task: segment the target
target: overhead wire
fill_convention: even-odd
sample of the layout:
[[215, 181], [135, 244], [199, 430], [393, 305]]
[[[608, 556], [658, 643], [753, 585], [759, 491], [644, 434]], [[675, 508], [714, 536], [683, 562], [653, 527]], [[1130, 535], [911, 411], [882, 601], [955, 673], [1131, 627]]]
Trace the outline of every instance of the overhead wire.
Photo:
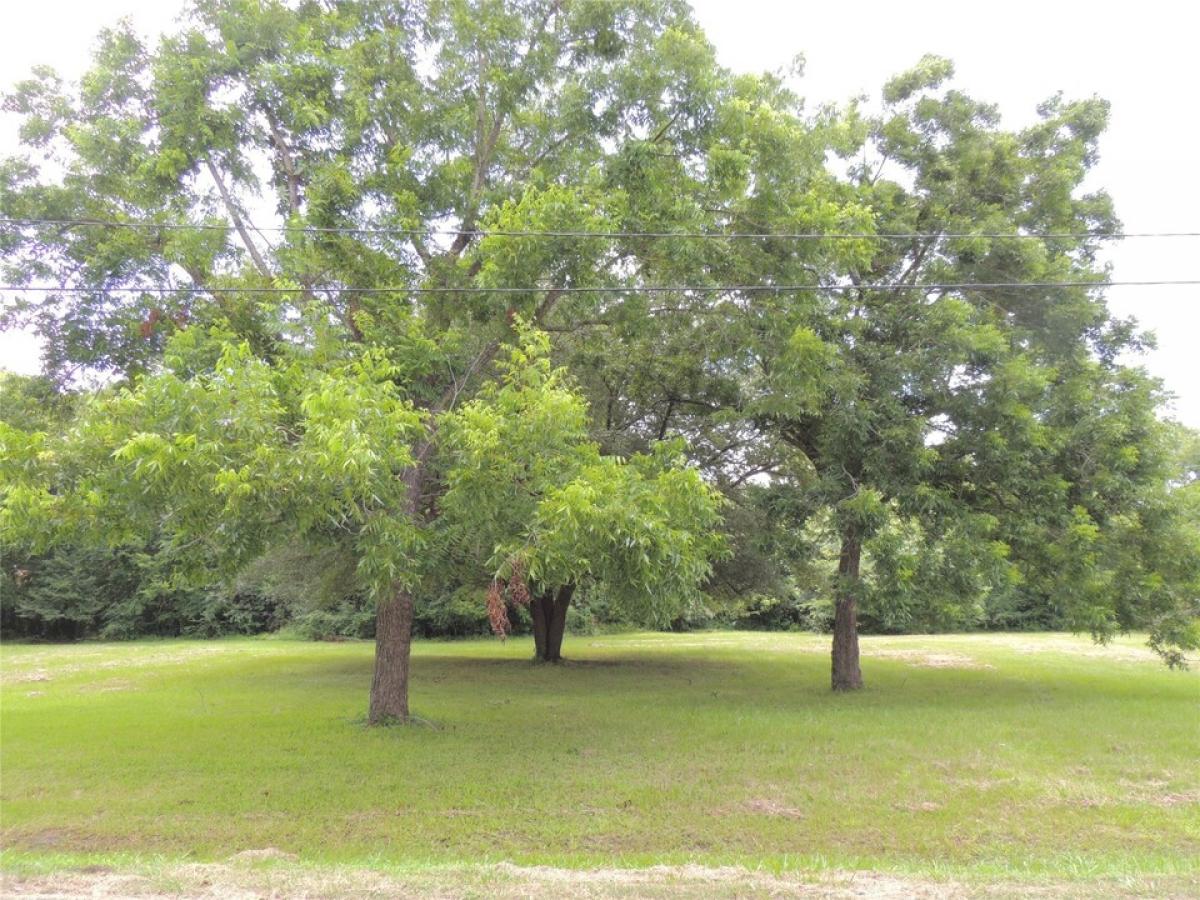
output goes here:
[[824, 285], [812, 284], [668, 285], [620, 286], [528, 286], [524, 287], [450, 286], [396, 286], [363, 287], [328, 285], [312, 285], [291, 287], [215, 286], [96, 286], [0, 285], [0, 292], [72, 293], [111, 294], [115, 293], [208, 294], [232, 293], [253, 294], [295, 294], [307, 292], [332, 292], [344, 294], [503, 294], [549, 293], [564, 294], [709, 293], [763, 293], [918, 290], [929, 291], [958, 291], [1019, 289], [1149, 287], [1200, 285], [1200, 279], [1164, 279], [1154, 280], [988, 282], [951, 282], [929, 283], [891, 282], [863, 284], [841, 283]]
[[[481, 229], [288, 225], [264, 226], [248, 224], [247, 229], [262, 233], [293, 233], [367, 235], [436, 236], [480, 238], [490, 237], [601, 239], [673, 239], [742, 240], [957, 240], [961, 239], [1074, 240], [1099, 240], [1200, 238], [1200, 231], [1092, 232], [735, 232], [707, 231], [620, 231]], [[228, 223], [186, 223], [143, 220], [111, 220], [76, 218], [45, 219], [0, 217], [0, 227], [93, 227], [156, 230], [226, 231], [235, 227]]]
[[[1174, 279], [1147, 279], [1143, 280], [910, 283], [906, 282], [811, 284], [768, 284], [600, 286], [537, 286], [517, 287], [459, 286], [395, 286], [363, 287], [329, 285], [294, 287], [207, 286], [69, 285], [0, 285], [0, 292], [19, 292], [112, 294], [117, 293], [203, 294], [222, 293], [265, 294], [292, 294], [304, 291], [355, 294], [521, 294], [553, 291], [560, 294], [639, 293], [758, 293], [921, 290], [928, 291], [1143, 287], [1200, 285], [1200, 280]], [[528, 238], [763, 240], [920, 240], [989, 239], [1050, 240], [1054, 239], [1097, 240], [1198, 238], [1200, 232], [950, 232], [942, 233], [920, 232], [789, 232], [587, 231], [553, 230], [470, 230], [435, 228], [373, 228], [342, 226], [252, 226], [255, 232], [329, 234], [481, 237], [496, 236]], [[51, 219], [0, 217], [0, 227], [98, 227], [118, 229], [227, 231], [234, 226], [227, 223], [190, 223], [72, 218]]]

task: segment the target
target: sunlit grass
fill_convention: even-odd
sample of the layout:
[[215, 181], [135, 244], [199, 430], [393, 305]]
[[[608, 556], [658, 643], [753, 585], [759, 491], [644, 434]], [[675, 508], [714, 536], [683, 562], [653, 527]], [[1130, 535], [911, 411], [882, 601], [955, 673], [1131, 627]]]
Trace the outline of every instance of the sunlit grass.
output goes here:
[[1167, 671], [1132, 638], [1103, 649], [1065, 634], [866, 638], [863, 643], [867, 690], [850, 696], [829, 693], [827, 639], [811, 635], [715, 633], [568, 637], [565, 666], [533, 666], [528, 640], [420, 643], [415, 651], [413, 702], [419, 726], [374, 730], [362, 726], [373, 649], [369, 643], [317, 644], [274, 639], [3, 647], [1, 814], [7, 866], [65, 865], [92, 858], [222, 859], [246, 849], [276, 847], [313, 864], [446, 865], [500, 861], [573, 867], [669, 863], [736, 864], [776, 871], [866, 868], [919, 873], [1079, 878], [1200, 874], [1200, 676]]

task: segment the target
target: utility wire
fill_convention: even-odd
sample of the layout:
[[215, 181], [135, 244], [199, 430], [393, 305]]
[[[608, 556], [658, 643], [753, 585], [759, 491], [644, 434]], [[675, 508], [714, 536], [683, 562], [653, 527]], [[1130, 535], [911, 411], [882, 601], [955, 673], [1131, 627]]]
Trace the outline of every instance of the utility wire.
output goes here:
[[414, 287], [402, 286], [368, 287], [312, 286], [290, 288], [233, 286], [225, 287], [202, 287], [191, 285], [175, 287], [147, 286], [90, 287], [74, 285], [61, 287], [43, 286], [0, 285], [0, 292], [72, 293], [105, 294], [123, 293], [198, 294], [240, 293], [245, 294], [296, 294], [304, 292], [331, 292], [345, 294], [516, 294], [539, 293], [576, 294], [699, 293], [763, 293], [915, 290], [920, 291], [963, 291], [1054, 288], [1089, 288], [1185, 286], [1200, 286], [1200, 279], [1182, 280], [992, 282], [919, 283], [891, 282], [868, 284], [841, 283], [830, 285], [801, 284], [695, 285], [676, 285], [557, 287], [538, 286], [526, 287]]
[[[246, 225], [255, 232], [369, 235], [499, 237], [598, 239], [668, 239], [672, 238], [726, 240], [895, 240], [983, 238], [988, 239], [1047, 240], [1062, 239], [1103, 241], [1133, 239], [1200, 238], [1200, 232], [1050, 232], [1040, 233], [960, 232], [938, 233], [806, 232], [772, 233], [768, 232], [623, 231], [525, 230], [502, 229], [488, 230], [429, 228], [326, 226], [268, 226]], [[230, 224], [202, 223], [167, 223], [86, 219], [40, 219], [0, 218], [0, 227], [92, 227], [158, 230], [226, 231], [234, 226]]]

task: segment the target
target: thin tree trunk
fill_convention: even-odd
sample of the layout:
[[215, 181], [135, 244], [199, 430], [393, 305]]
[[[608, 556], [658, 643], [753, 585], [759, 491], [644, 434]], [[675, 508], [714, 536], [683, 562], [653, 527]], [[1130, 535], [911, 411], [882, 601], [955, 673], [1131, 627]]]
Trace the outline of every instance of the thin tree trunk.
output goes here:
[[864, 687], [860, 666], [857, 624], [857, 594], [859, 586], [861, 553], [861, 537], [856, 529], [850, 526], [843, 533], [838, 570], [839, 576], [835, 604], [835, 612], [832, 654], [832, 690], [837, 691], [855, 690]]
[[[375, 725], [407, 721], [409, 715], [408, 696], [409, 669], [414, 607], [414, 599], [410, 588], [398, 585], [393, 588], [391, 596], [379, 602], [377, 609], [375, 663], [369, 703], [368, 724]], [[416, 522], [421, 513], [421, 501], [425, 478], [423, 466], [418, 464], [404, 472], [403, 479], [406, 487], [405, 512]]]
[[565, 631], [566, 614], [575, 588], [572, 583], [559, 588], [555, 594], [549, 595], [553, 597], [551, 608], [551, 616], [547, 626], [546, 645], [544, 659], [551, 662], [561, 661], [561, 649]]

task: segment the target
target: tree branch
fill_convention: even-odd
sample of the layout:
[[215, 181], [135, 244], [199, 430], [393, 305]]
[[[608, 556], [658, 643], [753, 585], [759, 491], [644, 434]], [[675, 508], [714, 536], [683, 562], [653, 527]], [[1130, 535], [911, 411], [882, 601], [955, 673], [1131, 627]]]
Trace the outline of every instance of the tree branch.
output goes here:
[[272, 273], [251, 237], [232, 197], [218, 171], [211, 159], [206, 159], [205, 164], [218, 189], [225, 207], [255, 265], [264, 278], [273, 278]]
[[[490, 130], [484, 136], [484, 124], [486, 117], [483, 57], [479, 61], [479, 85], [476, 115], [476, 134], [475, 163], [467, 209], [464, 214], [460, 231], [446, 254], [452, 259], [458, 259], [475, 236], [476, 222], [488, 171], [508, 114], [501, 103], [496, 109]], [[560, 0], [555, 1], [547, 9], [534, 31], [525, 50], [515, 66], [516, 71], [522, 71], [533, 49], [543, 36], [550, 20], [560, 7]]]
[[675, 408], [675, 401], [672, 399], [668, 399], [667, 404], [657, 435], [657, 439], [661, 441], [665, 439], [670, 420]]
[[263, 110], [269, 124], [272, 138], [281, 164], [286, 175], [289, 200], [289, 212], [294, 215], [299, 212], [300, 204], [300, 180], [290, 150], [274, 116], [269, 111]]
[[777, 470], [775, 465], [756, 467], [747, 470], [731, 481], [727, 483], [726, 488], [734, 488], [738, 487], [746, 481], [757, 475], [774, 473]]
[[432, 262], [432, 256], [421, 237], [413, 233], [410, 237], [410, 241], [415, 251], [427, 268]]

